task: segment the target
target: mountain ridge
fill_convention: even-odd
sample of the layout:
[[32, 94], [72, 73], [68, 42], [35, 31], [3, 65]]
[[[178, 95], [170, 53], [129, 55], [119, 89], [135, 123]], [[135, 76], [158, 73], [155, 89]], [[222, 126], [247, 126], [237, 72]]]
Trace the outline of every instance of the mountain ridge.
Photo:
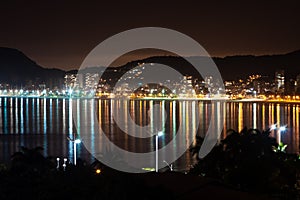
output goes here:
[[45, 84], [51, 86], [51, 88], [60, 87], [65, 73], [65, 71], [58, 69], [48, 69], [43, 67], [39, 65], [34, 61], [28, 57], [22, 52], [20, 50], [6, 47], [0, 47], [0, 67], [1, 71], [0, 76], [0, 83], [5, 83], [9, 84], [13, 86], [20, 86], [18, 87], [33, 85]]
[[[260, 74], [264, 76], [268, 76], [270, 79], [274, 79], [275, 71], [281, 69], [285, 70], [287, 79], [294, 78], [300, 73], [300, 49], [286, 54], [266, 55], [256, 56], [248, 55], [227, 56], [223, 58], [215, 57], [212, 58], [216, 64], [224, 80], [236, 80], [242, 78], [246, 78], [250, 75], [255, 74]], [[63, 86], [64, 76], [67, 73], [76, 73], [76, 70], [66, 71], [55, 68], [51, 69], [40, 66], [36, 62], [29, 58], [22, 52], [20, 50], [6, 47], [0, 47], [0, 67], [1, 71], [0, 76], [0, 83], [6, 83], [17, 86], [24, 86], [32, 82], [32, 84], [39, 84], [44, 83], [52, 88]], [[186, 60], [180, 57], [168, 56], [154, 56], [148, 58], [132, 61], [124, 65], [112, 68], [118, 70], [119, 74], [110, 74], [112, 70], [108, 70], [103, 75], [108, 77], [115, 76], [116, 79], [129, 70], [135, 67], [141, 62], [150, 63], [158, 63], [167, 65], [186, 75], [193, 75], [198, 76], [199, 74]], [[195, 59], [207, 59], [207, 57], [195, 57]]]

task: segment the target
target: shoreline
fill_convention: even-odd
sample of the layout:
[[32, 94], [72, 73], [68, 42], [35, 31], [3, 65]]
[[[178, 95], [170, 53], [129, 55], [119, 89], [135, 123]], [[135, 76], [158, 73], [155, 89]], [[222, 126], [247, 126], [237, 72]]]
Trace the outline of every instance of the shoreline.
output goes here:
[[239, 99], [219, 98], [201, 98], [193, 97], [179, 98], [159, 97], [141, 97], [143, 98], [137, 97], [132, 98], [130, 97], [96, 97], [98, 96], [90, 97], [73, 97], [53, 96], [25, 96], [5, 95], [0, 95], [0, 98], [28, 98], [49, 99], [94, 99], [113, 100], [117, 99], [138, 100], [157, 100], [178, 101], [213, 101], [234, 102], [239, 102], [244, 103], [242, 102], [255, 103], [261, 103], [259, 102], [268, 103], [300, 103], [300, 98], [299, 100], [295, 100], [273, 99], [261, 99], [255, 98], [243, 99]]

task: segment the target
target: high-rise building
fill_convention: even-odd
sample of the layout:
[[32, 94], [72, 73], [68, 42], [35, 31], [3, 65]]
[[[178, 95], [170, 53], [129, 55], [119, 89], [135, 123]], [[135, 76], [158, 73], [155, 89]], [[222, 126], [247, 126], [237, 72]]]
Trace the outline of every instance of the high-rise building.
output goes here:
[[277, 70], [275, 73], [275, 92], [278, 94], [284, 94], [285, 90], [285, 83], [284, 85], [285, 81], [284, 70]]
[[76, 85], [77, 77], [76, 79], [76, 74], [67, 74], [64, 76], [65, 82], [64, 80], [65, 89], [74, 88]]
[[85, 76], [85, 90], [96, 89], [98, 84], [99, 74], [97, 73], [86, 73]]

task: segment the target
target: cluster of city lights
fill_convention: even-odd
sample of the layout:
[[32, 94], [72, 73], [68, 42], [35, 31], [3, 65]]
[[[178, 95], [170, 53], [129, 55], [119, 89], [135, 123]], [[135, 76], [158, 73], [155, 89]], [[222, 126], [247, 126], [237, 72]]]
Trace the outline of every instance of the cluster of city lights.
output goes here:
[[70, 88], [66, 90], [57, 90], [53, 91], [49, 90], [22, 90], [24, 89], [16, 90], [0, 90], [0, 97], [31, 97], [54, 98], [115, 98], [122, 97], [144, 99], [150, 99], [148, 98], [155, 99], [181, 99], [190, 98], [207, 100], [214, 99], [240, 100], [253, 101], [272, 101], [281, 102], [279, 101], [286, 102], [300, 102], [300, 95], [288, 95], [284, 96], [278, 95], [266, 95], [260, 94], [255, 97], [251, 96], [245, 96], [241, 94], [233, 95], [221, 95], [213, 94], [215, 95], [207, 94], [186, 94], [182, 93], [176, 94], [171, 93], [167, 94], [163, 89], [160, 93], [155, 94], [155, 90], [153, 89], [150, 90], [149, 94], [132, 93], [128, 93], [118, 94], [108, 92], [98, 93], [94, 90], [86, 91], [84, 92], [78, 89], [74, 90]]

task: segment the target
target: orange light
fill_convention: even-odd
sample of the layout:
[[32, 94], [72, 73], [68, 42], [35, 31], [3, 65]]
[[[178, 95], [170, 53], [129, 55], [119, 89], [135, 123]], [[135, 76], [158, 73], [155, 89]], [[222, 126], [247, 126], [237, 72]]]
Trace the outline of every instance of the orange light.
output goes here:
[[101, 173], [101, 169], [97, 169], [96, 172], [96, 174], [100, 174]]

